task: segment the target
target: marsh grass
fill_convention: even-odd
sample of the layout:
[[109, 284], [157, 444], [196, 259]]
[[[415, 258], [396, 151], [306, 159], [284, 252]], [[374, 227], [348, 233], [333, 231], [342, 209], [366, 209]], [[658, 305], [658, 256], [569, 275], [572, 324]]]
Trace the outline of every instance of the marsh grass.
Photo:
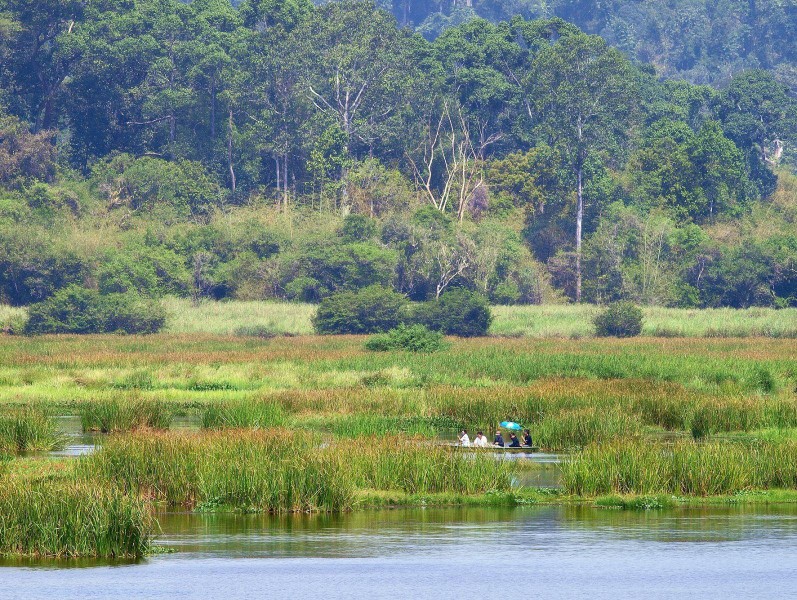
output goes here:
[[389, 416], [359, 414], [355, 415], [328, 415], [308, 417], [299, 417], [293, 421], [294, 426], [311, 429], [316, 429], [328, 432], [339, 437], [350, 438], [373, 436], [393, 436], [400, 435], [434, 438], [444, 429], [456, 428], [456, 424], [449, 419], [438, 417], [404, 416]]
[[0, 454], [14, 454], [26, 452], [49, 451], [62, 448], [66, 441], [64, 436], [59, 433], [53, 420], [44, 412], [32, 409], [16, 409], [0, 414]]
[[202, 427], [208, 429], [237, 428], [262, 428], [282, 426], [286, 424], [287, 416], [283, 406], [276, 402], [252, 400], [220, 402], [209, 403], [202, 411]]
[[586, 496], [612, 494], [671, 494], [691, 496], [708, 496], [734, 493], [754, 489], [797, 489], [797, 442], [747, 444], [711, 442], [705, 443], [679, 442], [669, 445], [628, 441], [619, 441], [608, 444], [591, 445], [564, 462], [561, 467], [563, 485], [570, 493]]
[[563, 412], [557, 415], [543, 419], [532, 428], [533, 439], [536, 445], [552, 450], [558, 451], [581, 448], [590, 444], [620, 439], [636, 438], [640, 436], [643, 428], [642, 422], [636, 417], [616, 409], [605, 410], [600, 408], [591, 407]]
[[111, 438], [93, 455], [81, 460], [78, 469], [80, 475], [92, 481], [107, 481], [128, 491], [177, 506], [228, 506], [240, 509], [279, 512], [304, 511], [339, 511], [351, 509], [357, 488], [395, 490], [405, 493], [436, 492], [477, 493], [489, 490], [507, 490], [511, 482], [511, 466], [483, 457], [469, 458], [455, 454], [449, 449], [422, 444], [416, 439], [388, 437], [347, 440], [324, 445], [312, 434], [273, 429], [269, 430], [229, 430], [197, 434], [157, 433], [130, 434]]
[[[645, 307], [642, 336], [661, 337], [756, 337], [797, 338], [797, 309], [779, 309], [761, 308], [739, 309], [724, 308], [714, 309], [685, 309], [654, 307]], [[589, 305], [545, 305], [541, 306], [493, 306], [494, 320], [490, 332], [495, 335], [534, 337], [584, 338], [595, 335], [592, 320], [599, 308]]]
[[127, 495], [112, 487], [104, 488], [81, 482], [6, 480], [0, 488], [0, 555], [43, 557], [76, 557], [137, 558], [143, 556], [149, 549], [154, 524], [145, 502]]
[[197, 305], [192, 304], [190, 300], [175, 298], [166, 298], [161, 302], [168, 315], [166, 330], [173, 333], [207, 333], [219, 335], [237, 335], [248, 336], [255, 331], [267, 331], [274, 334], [308, 335], [313, 333], [312, 318], [316, 308], [312, 305], [296, 303], [274, 302], [238, 301], [222, 302], [204, 301]]
[[83, 401], [78, 408], [82, 425], [84, 431], [98, 431], [106, 433], [136, 430], [141, 428], [168, 429], [172, 419], [172, 409], [163, 401], [123, 397]]

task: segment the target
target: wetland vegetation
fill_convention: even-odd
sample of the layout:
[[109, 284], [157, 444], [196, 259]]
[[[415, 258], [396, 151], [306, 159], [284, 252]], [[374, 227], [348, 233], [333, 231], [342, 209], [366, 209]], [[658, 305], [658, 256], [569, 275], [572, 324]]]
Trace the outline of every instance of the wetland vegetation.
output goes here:
[[[198, 511], [337, 512], [391, 505], [579, 503], [647, 509], [694, 502], [791, 502], [797, 500], [797, 376], [797, 363], [792, 340], [771, 338], [658, 338], [557, 340], [524, 338], [449, 339], [450, 347], [432, 354], [367, 351], [364, 336], [269, 338], [196, 335], [0, 337], [0, 447], [5, 530], [0, 552], [8, 554], [129, 556], [147, 552], [154, 531], [153, 512], [158, 505]], [[447, 446], [458, 428], [491, 430], [506, 418], [528, 425], [542, 451], [562, 452], [561, 487], [543, 490], [524, 484], [528, 473], [543, 467], [526, 460], [497, 460], [495, 454], [459, 452]], [[54, 416], [79, 416], [83, 429], [105, 432], [95, 452], [77, 459], [40, 454], [63, 443]], [[189, 416], [193, 429], [170, 430], [173, 421]], [[68, 528], [47, 529], [62, 513], [69, 513]], [[82, 507], [95, 497], [103, 512], [95, 514]]]

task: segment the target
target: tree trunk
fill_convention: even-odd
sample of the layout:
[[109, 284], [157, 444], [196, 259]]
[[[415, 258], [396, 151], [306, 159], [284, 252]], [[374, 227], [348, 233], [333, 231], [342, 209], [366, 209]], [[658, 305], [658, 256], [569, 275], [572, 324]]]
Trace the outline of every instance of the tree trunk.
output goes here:
[[288, 152], [286, 151], [283, 156], [283, 205], [286, 210], [288, 206], [289, 193], [288, 188]]
[[581, 301], [582, 281], [581, 261], [582, 249], [582, 234], [583, 212], [583, 170], [580, 164], [577, 168], [577, 205], [576, 228], [576, 300], [577, 304]]
[[281, 190], [280, 167], [280, 158], [275, 156], [276, 176], [277, 203], [277, 207], [279, 210], [281, 203]]
[[231, 189], [234, 193], [236, 190], [236, 177], [233, 162], [233, 115], [232, 111], [229, 111], [228, 128], [228, 166], [231, 179]]
[[212, 83], [211, 90], [211, 106], [210, 127], [211, 139], [215, 140], [216, 136], [216, 83], [214, 78]]

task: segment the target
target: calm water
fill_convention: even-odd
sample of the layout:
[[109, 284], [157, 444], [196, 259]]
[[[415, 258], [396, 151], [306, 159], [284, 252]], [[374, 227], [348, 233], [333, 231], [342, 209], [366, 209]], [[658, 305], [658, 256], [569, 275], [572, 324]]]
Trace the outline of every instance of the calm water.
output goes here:
[[464, 598], [508, 597], [557, 599], [682, 598], [718, 599], [737, 598], [797, 598], [797, 507], [668, 511], [642, 513], [567, 507], [531, 507], [512, 509], [458, 509], [367, 512], [333, 517], [284, 517], [217, 515], [163, 515], [160, 520], [163, 531], [160, 542], [179, 551], [134, 564], [58, 563], [5, 563], [0, 570], [0, 598], [92, 599], [99, 598], [353, 598]]

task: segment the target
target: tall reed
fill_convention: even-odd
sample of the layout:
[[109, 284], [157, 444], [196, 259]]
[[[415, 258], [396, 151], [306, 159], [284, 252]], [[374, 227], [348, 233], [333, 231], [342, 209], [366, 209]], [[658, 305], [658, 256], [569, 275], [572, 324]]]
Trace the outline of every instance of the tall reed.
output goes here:
[[612, 493], [633, 493], [638, 494], [663, 493], [704, 496], [733, 493], [744, 490], [778, 488], [797, 489], [797, 442], [741, 444], [737, 443], [696, 443], [691, 441], [679, 442], [672, 445], [654, 444], [635, 441], [620, 441], [612, 443], [591, 445], [562, 464], [562, 479], [564, 487], [571, 493], [588, 496]]
[[229, 430], [188, 434], [138, 433], [110, 438], [95, 455], [82, 459], [78, 466], [79, 474], [91, 480], [112, 482], [131, 492], [176, 505], [223, 505], [246, 509], [277, 512], [298, 511], [340, 511], [350, 509], [356, 489], [394, 490], [409, 493], [454, 492], [464, 494], [508, 490], [512, 482], [513, 466], [486, 456], [471, 457], [405, 437], [377, 437], [335, 441], [327, 445], [311, 434], [276, 429], [272, 430]]
[[127, 490], [175, 505], [193, 506], [202, 503], [221, 504], [240, 508], [278, 512], [293, 511], [333, 511], [349, 509], [354, 491], [349, 480], [342, 476], [334, 463], [318, 452], [313, 452], [316, 443], [310, 435], [297, 435], [284, 430], [231, 430], [220, 432], [196, 434], [178, 433], [139, 433], [108, 439], [98, 452], [82, 461], [78, 468], [85, 477], [117, 483]]
[[48, 451], [62, 448], [65, 442], [65, 437], [59, 433], [55, 424], [45, 413], [31, 409], [13, 410], [4, 414], [0, 414], [0, 454], [6, 453], [11, 454], [35, 451]]
[[257, 400], [242, 400], [210, 403], [202, 410], [202, 427], [210, 429], [256, 427], [260, 428], [281, 426], [285, 424], [286, 418], [285, 410], [280, 403]]
[[410, 439], [404, 437], [393, 436], [341, 441], [325, 451], [339, 462], [342, 471], [352, 478], [358, 488], [400, 491], [411, 494], [448, 492], [462, 494], [479, 494], [489, 492], [508, 491], [511, 487], [513, 476], [515, 472], [515, 463], [510, 461], [498, 461], [491, 457], [483, 455], [470, 456], [445, 447], [425, 445], [420, 438]]
[[542, 420], [531, 428], [536, 445], [551, 450], [565, 450], [583, 447], [592, 443], [637, 437], [642, 433], [642, 423], [637, 417], [615, 409], [584, 408], [560, 413]]
[[148, 551], [153, 530], [153, 521], [143, 500], [126, 495], [114, 487], [101, 488], [91, 483], [78, 482], [6, 480], [0, 488], [0, 555], [48, 557], [138, 558]]
[[82, 426], [85, 431], [99, 431], [105, 433], [135, 430], [141, 428], [168, 429], [172, 419], [171, 408], [163, 401], [121, 397], [117, 398], [92, 400], [81, 402], [78, 409], [80, 414]]

